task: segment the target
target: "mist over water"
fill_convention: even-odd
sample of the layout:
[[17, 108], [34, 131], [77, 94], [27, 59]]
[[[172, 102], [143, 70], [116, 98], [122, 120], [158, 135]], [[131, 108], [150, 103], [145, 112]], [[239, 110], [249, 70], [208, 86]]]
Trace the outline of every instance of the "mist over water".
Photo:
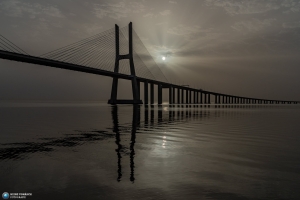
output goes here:
[[28, 192], [33, 194], [26, 199], [221, 199], [300, 199], [300, 134], [300, 105], [294, 105], [238, 106], [234, 105], [217, 107], [211, 106], [156, 106], [150, 107], [125, 105], [115, 106], [95, 103], [77, 104], [47, 103], [2, 104], [0, 106], [0, 187], [3, 192], [15, 193]]

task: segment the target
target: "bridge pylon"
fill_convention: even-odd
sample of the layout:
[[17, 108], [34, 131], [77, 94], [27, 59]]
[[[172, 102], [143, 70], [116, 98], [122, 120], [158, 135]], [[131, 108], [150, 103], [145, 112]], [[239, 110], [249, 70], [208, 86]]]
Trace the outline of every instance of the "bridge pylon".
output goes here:
[[115, 26], [115, 44], [116, 52], [114, 72], [119, 74], [119, 61], [123, 59], [128, 59], [130, 64], [130, 71], [132, 87], [133, 100], [123, 100], [117, 99], [118, 87], [118, 77], [114, 77], [113, 80], [111, 93], [111, 97], [108, 101], [108, 104], [113, 104], [111, 105], [120, 104], [143, 104], [142, 100], [140, 100], [140, 90], [139, 83], [136, 76], [134, 64], [133, 59], [133, 49], [132, 28], [132, 22], [130, 22], [129, 25], [129, 39], [128, 37], [129, 43], [129, 53], [125, 55], [120, 55], [119, 42], [119, 27], [116, 23]]

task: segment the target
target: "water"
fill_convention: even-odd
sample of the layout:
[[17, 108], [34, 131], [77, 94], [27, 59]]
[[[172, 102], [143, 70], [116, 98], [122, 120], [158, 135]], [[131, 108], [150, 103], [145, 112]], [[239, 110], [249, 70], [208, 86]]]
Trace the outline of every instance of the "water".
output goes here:
[[82, 104], [42, 103], [5, 104], [1, 103], [0, 108], [0, 193], [33, 193], [26, 199], [194, 199], [300, 199], [300, 125], [300, 107], [296, 105], [272, 106], [255, 106], [193, 107], [170, 107], [166, 105], [145, 110], [143, 106], [139, 108], [128, 105], [113, 107], [103, 104], [92, 103]]

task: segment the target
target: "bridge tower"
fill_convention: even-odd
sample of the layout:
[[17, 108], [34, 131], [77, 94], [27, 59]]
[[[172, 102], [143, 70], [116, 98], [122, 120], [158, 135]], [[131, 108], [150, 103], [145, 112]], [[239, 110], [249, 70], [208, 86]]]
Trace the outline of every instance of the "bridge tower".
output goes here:
[[111, 97], [108, 101], [108, 104], [113, 104], [111, 105], [120, 104], [143, 104], [142, 100], [140, 100], [140, 90], [139, 83], [136, 76], [134, 64], [133, 59], [133, 48], [132, 27], [132, 22], [130, 22], [129, 25], [129, 53], [125, 55], [120, 55], [119, 44], [119, 26], [115, 24], [115, 44], [116, 52], [114, 72], [119, 74], [119, 61], [123, 59], [128, 59], [130, 64], [130, 71], [132, 88], [133, 100], [119, 100], [117, 99], [118, 85], [118, 78], [116, 77], [113, 78], [112, 88], [111, 93]]

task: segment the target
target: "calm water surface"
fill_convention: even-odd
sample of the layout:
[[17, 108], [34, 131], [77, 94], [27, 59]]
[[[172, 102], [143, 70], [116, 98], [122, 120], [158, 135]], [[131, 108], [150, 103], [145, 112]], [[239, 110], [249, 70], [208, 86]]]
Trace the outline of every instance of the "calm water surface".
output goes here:
[[59, 103], [9, 104], [1, 103], [0, 110], [0, 192], [19, 193], [23, 192], [32, 193], [28, 199], [177, 199], [300, 199], [300, 107], [296, 105], [272, 106], [240, 106], [208, 107], [154, 106], [153, 108], [135, 107], [129, 105], [111, 106], [104, 104], [63, 104]]

